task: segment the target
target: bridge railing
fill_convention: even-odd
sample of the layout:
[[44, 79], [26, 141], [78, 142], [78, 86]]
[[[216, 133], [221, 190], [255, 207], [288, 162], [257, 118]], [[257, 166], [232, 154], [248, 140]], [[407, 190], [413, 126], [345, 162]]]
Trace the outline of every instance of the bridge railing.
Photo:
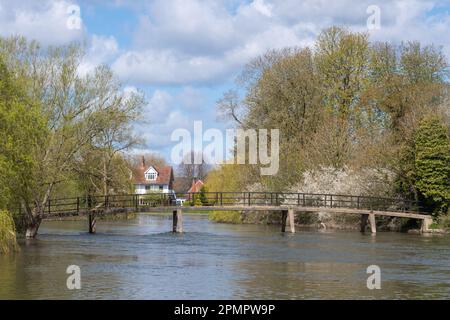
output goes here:
[[204, 193], [196, 193], [186, 194], [185, 196], [191, 206], [225, 206], [229, 205], [250, 206], [291, 206], [314, 207], [342, 208], [380, 210], [393, 211], [411, 211], [416, 212], [420, 211], [420, 207], [416, 201], [403, 199], [362, 196], [327, 194], [293, 193], [279, 192], [208, 192]]
[[49, 200], [45, 208], [45, 215], [77, 215], [85, 211], [112, 209], [137, 209], [148, 207], [161, 207], [176, 206], [180, 204], [179, 200], [184, 199], [184, 206], [200, 206], [204, 207], [225, 206], [287, 206], [359, 209], [383, 211], [406, 212], [424, 212], [416, 201], [404, 199], [348, 195], [326, 194], [298, 193], [274, 192], [205, 192], [203, 193], [187, 193], [177, 194], [175, 199], [174, 194], [155, 193], [141, 194], [131, 194], [100, 196], [90, 196], [53, 199]]

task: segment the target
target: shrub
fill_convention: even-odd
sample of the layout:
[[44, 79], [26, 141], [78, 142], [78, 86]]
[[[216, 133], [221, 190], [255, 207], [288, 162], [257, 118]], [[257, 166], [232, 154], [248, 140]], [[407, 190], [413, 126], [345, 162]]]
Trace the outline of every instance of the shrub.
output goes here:
[[421, 123], [415, 137], [415, 156], [416, 178], [416, 187], [423, 195], [427, 200], [431, 200], [436, 214], [445, 213], [449, 205], [450, 199], [450, 140], [447, 134], [447, 128], [438, 117], [427, 117]]
[[213, 211], [209, 213], [209, 220], [217, 222], [234, 224], [238, 224], [242, 223], [242, 219], [241, 214], [239, 211]]
[[18, 248], [16, 237], [16, 233], [14, 221], [11, 215], [8, 211], [0, 211], [0, 254], [8, 254], [9, 252], [16, 251]]

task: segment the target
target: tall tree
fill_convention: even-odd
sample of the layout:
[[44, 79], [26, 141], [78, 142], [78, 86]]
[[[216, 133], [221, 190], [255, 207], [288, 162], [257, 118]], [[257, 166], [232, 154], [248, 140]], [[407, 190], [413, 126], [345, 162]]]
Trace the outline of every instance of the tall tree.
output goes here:
[[435, 116], [430, 116], [425, 118], [421, 121], [415, 137], [415, 156], [416, 178], [416, 184], [417, 188], [425, 198], [435, 204], [436, 213], [441, 213], [446, 212], [450, 204], [450, 138], [448, 134], [448, 129], [443, 123], [441, 119]]
[[[34, 42], [29, 43], [23, 38], [0, 39], [0, 53], [4, 53], [6, 64], [14, 71], [14, 75], [25, 78], [26, 96], [33, 101], [39, 102], [47, 133], [43, 142], [35, 145], [31, 149], [33, 153], [32, 157], [37, 167], [29, 169], [24, 187], [19, 193], [25, 217], [26, 237], [35, 237], [52, 194], [57, 185], [71, 178], [83, 154], [92, 147], [96, 149], [108, 149], [113, 143], [116, 150], [119, 140], [104, 139], [106, 133], [122, 127], [117, 125], [117, 120], [108, 118], [117, 111], [132, 110], [133, 113], [140, 108], [143, 99], [126, 97], [120, 87], [107, 67], [101, 66], [86, 75], [81, 75], [78, 69], [83, 57], [83, 48], [75, 44], [43, 50]], [[132, 101], [130, 106], [124, 106], [127, 101]], [[104, 156], [104, 162], [109, 161]]]

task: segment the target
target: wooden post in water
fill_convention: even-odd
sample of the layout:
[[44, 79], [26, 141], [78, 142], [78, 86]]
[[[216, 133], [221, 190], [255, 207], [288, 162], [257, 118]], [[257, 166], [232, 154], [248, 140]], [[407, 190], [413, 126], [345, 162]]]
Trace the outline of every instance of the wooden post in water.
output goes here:
[[183, 217], [181, 208], [173, 211], [173, 233], [182, 233], [183, 231]]
[[89, 233], [92, 234], [96, 233], [96, 220], [95, 215], [94, 213], [90, 213], [88, 216], [89, 228]]
[[284, 210], [283, 209], [281, 216], [281, 232], [283, 232], [284, 234], [286, 227], [287, 218], [288, 214], [288, 211]]
[[376, 234], [377, 230], [376, 229], [376, 222], [375, 215], [372, 211], [369, 215], [369, 218], [370, 226], [372, 234]]
[[361, 217], [361, 221], [360, 230], [363, 234], [364, 233], [366, 228], [369, 216], [368, 214], [362, 214]]
[[177, 214], [177, 210], [174, 210], [173, 213], [173, 233], [176, 233], [177, 231], [178, 218]]
[[294, 210], [293, 208], [289, 208], [288, 212], [289, 226], [290, 224], [291, 233], [295, 233], [295, 223], [294, 214]]

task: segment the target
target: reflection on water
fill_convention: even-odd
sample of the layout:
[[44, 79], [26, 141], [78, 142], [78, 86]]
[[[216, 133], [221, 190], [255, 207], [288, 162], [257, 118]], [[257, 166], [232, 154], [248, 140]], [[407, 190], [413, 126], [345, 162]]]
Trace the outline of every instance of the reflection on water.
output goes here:
[[[303, 230], [295, 234], [281, 234], [278, 227], [269, 226], [216, 224], [209, 221], [203, 216], [189, 215], [184, 217], [186, 234], [171, 234], [171, 216], [158, 216], [140, 215], [135, 220], [109, 222], [99, 221], [97, 235], [88, 235], [85, 221], [44, 222], [38, 239], [22, 243], [22, 251], [13, 256], [0, 256], [0, 299], [244, 299], [367, 299], [371, 298], [390, 299], [450, 299], [450, 238], [435, 236], [430, 237], [395, 233], [379, 233], [375, 236], [361, 234], [357, 232], [320, 232]], [[372, 264], [380, 265], [382, 274], [382, 290], [369, 290], [366, 286], [366, 267]], [[66, 267], [74, 264], [81, 267], [82, 290], [69, 291], [66, 287]]]

